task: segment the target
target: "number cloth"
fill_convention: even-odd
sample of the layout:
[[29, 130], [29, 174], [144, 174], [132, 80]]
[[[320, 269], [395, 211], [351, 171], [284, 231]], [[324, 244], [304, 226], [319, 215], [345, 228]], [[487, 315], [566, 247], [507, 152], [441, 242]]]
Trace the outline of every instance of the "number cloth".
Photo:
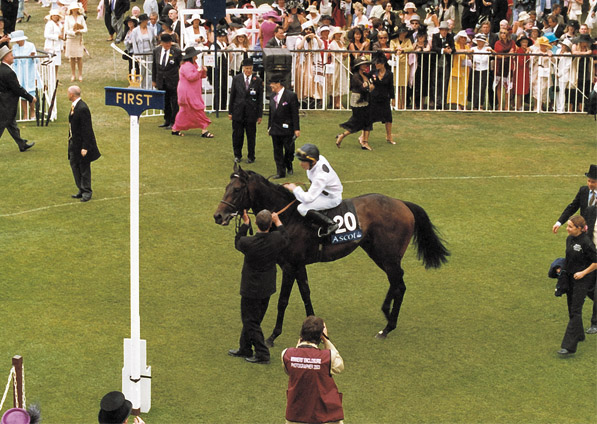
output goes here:
[[343, 187], [338, 176], [324, 156], [320, 155], [319, 159], [310, 169], [306, 171], [307, 176], [311, 183], [310, 188], [306, 192], [300, 187], [296, 187], [293, 192], [297, 200], [302, 203], [296, 208], [302, 216], [305, 216], [308, 210], [323, 210], [330, 209], [337, 206], [341, 203]]

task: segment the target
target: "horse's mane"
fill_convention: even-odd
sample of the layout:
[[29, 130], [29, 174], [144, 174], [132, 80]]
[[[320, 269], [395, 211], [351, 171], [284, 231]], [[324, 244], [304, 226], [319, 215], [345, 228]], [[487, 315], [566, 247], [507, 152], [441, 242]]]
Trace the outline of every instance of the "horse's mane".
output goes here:
[[274, 183], [270, 181], [261, 175], [253, 171], [248, 170], [244, 171], [249, 175], [249, 179], [255, 179], [259, 181], [259, 183], [264, 185], [273, 191], [278, 195], [289, 202], [295, 199], [294, 195], [282, 185]]

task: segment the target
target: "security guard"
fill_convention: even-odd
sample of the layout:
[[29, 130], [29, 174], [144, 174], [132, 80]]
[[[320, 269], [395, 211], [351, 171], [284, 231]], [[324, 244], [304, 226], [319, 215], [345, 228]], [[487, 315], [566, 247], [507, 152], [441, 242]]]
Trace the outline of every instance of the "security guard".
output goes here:
[[319, 237], [325, 237], [335, 232], [338, 228], [338, 224], [328, 217], [319, 211], [333, 208], [341, 204], [343, 187], [338, 176], [324, 156], [320, 155], [318, 148], [312, 144], [306, 144], [297, 150], [295, 156], [300, 162], [301, 167], [306, 170], [307, 176], [311, 182], [311, 186], [306, 192], [301, 188], [292, 183], [284, 184], [284, 187], [293, 193], [297, 200], [301, 202], [297, 209], [301, 215], [320, 227], [318, 233]]

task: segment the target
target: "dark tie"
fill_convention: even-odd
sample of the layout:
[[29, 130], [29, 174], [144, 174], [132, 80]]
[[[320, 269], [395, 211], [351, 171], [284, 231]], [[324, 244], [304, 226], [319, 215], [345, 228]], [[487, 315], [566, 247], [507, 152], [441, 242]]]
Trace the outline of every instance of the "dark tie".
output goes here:
[[589, 206], [593, 206], [596, 205], [596, 198], [595, 191], [591, 191], [591, 194], [589, 200]]
[[162, 62], [162, 66], [165, 67], [166, 67], [167, 63], [168, 54], [168, 50], [164, 50], [164, 52]]
[[248, 92], [250, 81], [250, 77], [246, 77], [245, 86], [245, 87]]

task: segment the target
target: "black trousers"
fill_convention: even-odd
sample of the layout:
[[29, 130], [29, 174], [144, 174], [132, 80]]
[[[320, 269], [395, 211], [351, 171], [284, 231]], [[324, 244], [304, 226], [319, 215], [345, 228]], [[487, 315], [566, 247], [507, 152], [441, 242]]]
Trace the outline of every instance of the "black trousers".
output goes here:
[[92, 195], [91, 182], [91, 163], [87, 161], [82, 161], [78, 159], [71, 159], [70, 164], [73, 174], [76, 186], [79, 190], [79, 194], [81, 194], [83, 198], [90, 199]]
[[255, 160], [255, 145], [257, 125], [256, 122], [236, 121], [232, 120], [232, 138], [234, 157], [239, 159], [242, 158], [242, 150], [244, 142], [244, 135], [246, 132], [247, 142], [247, 154], [248, 159]]
[[567, 293], [567, 302], [568, 306], [569, 320], [564, 337], [562, 341], [561, 347], [571, 352], [576, 352], [578, 342], [585, 339], [582, 317], [582, 311], [586, 295], [593, 297], [595, 292], [594, 283], [590, 278], [584, 277], [582, 280], [575, 280], [571, 287]]
[[175, 124], [175, 119], [179, 109], [178, 102], [177, 93], [177, 89], [170, 89], [164, 86], [165, 95], [164, 99], [165, 103], [164, 114], [164, 120], [166, 124], [171, 125]]
[[17, 119], [13, 119], [9, 124], [4, 127], [0, 127], [0, 138], [4, 132], [5, 128], [12, 137], [19, 147], [20, 148], [21, 148], [25, 145], [26, 141], [26, 140], [22, 139], [20, 135], [20, 131], [17, 125], [16, 120]]
[[18, 0], [14, 0], [11, 2], [4, 0], [0, 2], [2, 3], [1, 9], [5, 23], [4, 28], [5, 33], [8, 34], [15, 31], [16, 22], [18, 13]]
[[270, 297], [262, 299], [254, 299], [243, 297], [241, 299], [241, 317], [243, 325], [239, 343], [239, 348], [241, 352], [248, 354], [252, 352], [254, 346], [255, 352], [255, 357], [262, 359], [270, 359], [269, 348], [265, 345], [263, 333], [260, 325], [264, 317], [268, 307]]
[[283, 135], [285, 136], [272, 135], [273, 148], [274, 160], [276, 164], [277, 174], [281, 176], [286, 176], [286, 170], [292, 171], [293, 169], [292, 163], [294, 158], [295, 144], [295, 139], [293, 135]]
[[473, 71], [472, 80], [472, 93], [471, 91], [473, 110], [485, 106], [485, 102], [487, 86], [488, 82], [487, 80], [489, 71]]
[[[436, 69], [431, 69], [430, 101], [434, 101], [437, 109], [443, 109], [449, 84], [450, 78], [450, 71], [451, 73], [450, 65], [446, 64], [438, 63]], [[438, 58], [439, 63], [442, 58]]]

